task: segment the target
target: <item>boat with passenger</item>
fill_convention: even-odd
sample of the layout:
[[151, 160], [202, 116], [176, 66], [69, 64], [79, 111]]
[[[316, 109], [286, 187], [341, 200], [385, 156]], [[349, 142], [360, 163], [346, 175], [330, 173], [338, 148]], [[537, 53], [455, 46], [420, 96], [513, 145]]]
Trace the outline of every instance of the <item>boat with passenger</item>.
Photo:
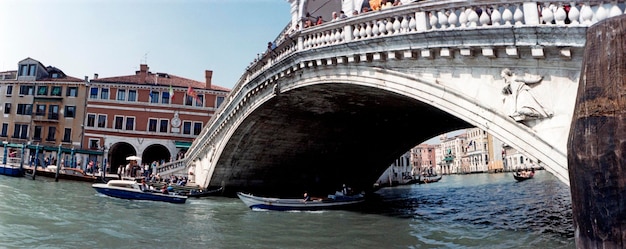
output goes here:
[[163, 192], [149, 188], [147, 185], [143, 185], [133, 180], [109, 180], [106, 184], [100, 183], [93, 184], [92, 187], [99, 193], [109, 196], [123, 199], [136, 200], [143, 200], [158, 201], [181, 204], [185, 203], [188, 197], [171, 193]]
[[535, 169], [533, 168], [532, 167], [530, 172], [526, 170], [520, 171], [513, 173], [514, 179], [519, 182], [527, 180], [533, 178], [535, 173]]
[[442, 179], [442, 175], [439, 176], [435, 175], [426, 175], [424, 176], [420, 176], [418, 179], [417, 183], [419, 184], [434, 183], [439, 181]]
[[305, 192], [305, 197], [296, 199], [295, 198], [289, 199], [255, 196], [251, 194], [247, 193], [238, 192], [237, 195], [250, 209], [260, 209], [280, 211], [290, 211], [294, 210], [303, 211], [309, 211], [344, 208], [358, 204], [363, 202], [365, 199], [363, 194], [345, 195], [338, 191], [334, 195], [330, 195], [326, 198], [309, 198]]
[[223, 189], [223, 187], [217, 187], [219, 188], [207, 189], [191, 189], [188, 191], [179, 192], [180, 195], [184, 195], [185, 196], [198, 198], [203, 197], [213, 196], [217, 195], [221, 193]]

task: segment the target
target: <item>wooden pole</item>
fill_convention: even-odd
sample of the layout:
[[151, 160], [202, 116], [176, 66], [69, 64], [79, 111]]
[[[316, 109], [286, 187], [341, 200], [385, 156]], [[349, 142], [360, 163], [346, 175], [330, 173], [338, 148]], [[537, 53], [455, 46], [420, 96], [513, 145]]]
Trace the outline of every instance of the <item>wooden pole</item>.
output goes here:
[[578, 92], [568, 143], [568, 162], [572, 202], [573, 218], [577, 248], [626, 248], [626, 16], [622, 15], [602, 21], [588, 28]]

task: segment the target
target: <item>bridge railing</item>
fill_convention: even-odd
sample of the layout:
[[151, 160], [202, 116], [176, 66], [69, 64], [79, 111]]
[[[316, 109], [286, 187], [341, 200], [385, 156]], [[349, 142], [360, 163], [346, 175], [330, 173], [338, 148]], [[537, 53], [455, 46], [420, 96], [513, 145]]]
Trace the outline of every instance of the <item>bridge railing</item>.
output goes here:
[[362, 40], [413, 33], [418, 33], [447, 30], [487, 28], [520, 26], [557, 25], [588, 26], [606, 18], [624, 14], [624, 1], [589, 1], [572, 5], [572, 1], [542, 1], [530, 2], [517, 0], [504, 2], [491, 0], [481, 1], [433, 1], [419, 2], [367, 13], [299, 30], [281, 31], [284, 37], [275, 39], [279, 42], [276, 49], [267, 52], [260, 58], [249, 66], [233, 92], [240, 89], [241, 84], [254, 78], [278, 61], [295, 52]]
[[451, 30], [504, 28], [530, 26], [553, 25], [589, 26], [594, 23], [613, 16], [624, 14], [625, 10], [624, 1], [587, 1], [583, 2], [561, 1], [541, 1], [530, 2], [518, 0], [503, 1], [497, 0], [479, 0], [475, 1], [447, 0], [418, 2], [367, 13], [299, 30], [282, 30], [283, 37], [277, 38], [278, 43], [275, 49], [269, 50], [248, 67], [227, 99], [189, 149], [192, 160], [196, 158], [201, 151], [205, 151], [210, 140], [216, 137], [229, 120], [238, 116], [245, 101], [249, 105], [255, 92], [263, 81], [255, 81], [259, 77], [265, 79], [275, 77], [266, 73], [271, 68], [288, 60], [296, 60], [294, 56], [300, 52], [343, 44], [358, 43], [365, 40], [419, 33], [437, 32]]
[[169, 174], [171, 174], [175, 172], [185, 172], [186, 166], [186, 161], [183, 159], [165, 163], [160, 165], [156, 167], [156, 173], [160, 174], [161, 176], [165, 176]]

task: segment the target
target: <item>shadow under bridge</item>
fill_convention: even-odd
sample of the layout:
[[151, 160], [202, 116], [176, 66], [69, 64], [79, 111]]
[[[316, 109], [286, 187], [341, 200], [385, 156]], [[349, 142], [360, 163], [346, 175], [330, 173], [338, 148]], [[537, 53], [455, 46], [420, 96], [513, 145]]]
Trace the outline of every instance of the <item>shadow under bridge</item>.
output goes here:
[[227, 142], [217, 163], [209, 185], [224, 185], [227, 192], [232, 195], [235, 191], [251, 191], [258, 193], [300, 196], [303, 191], [323, 195], [338, 189], [345, 183], [358, 190], [368, 190], [395, 159], [416, 145], [440, 133], [471, 127], [468, 123], [419, 101], [399, 94], [375, 88], [351, 84], [332, 84], [328, 83], [305, 86], [280, 93], [257, 108], [239, 125]]

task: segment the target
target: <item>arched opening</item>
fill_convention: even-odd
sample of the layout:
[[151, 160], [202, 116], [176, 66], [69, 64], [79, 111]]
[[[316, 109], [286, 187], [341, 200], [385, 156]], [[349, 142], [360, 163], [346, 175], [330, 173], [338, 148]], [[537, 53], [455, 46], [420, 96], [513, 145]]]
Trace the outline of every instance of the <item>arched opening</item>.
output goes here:
[[169, 162], [171, 158], [171, 156], [170, 152], [165, 146], [158, 144], [154, 144], [149, 146], [143, 151], [142, 156], [142, 164], [150, 164], [155, 161], [159, 162], [163, 161], [165, 162]]
[[109, 172], [117, 172], [117, 169], [121, 166], [125, 166], [128, 162], [126, 161], [126, 157], [136, 155], [137, 153], [134, 147], [130, 144], [124, 142], [120, 142], [111, 146], [109, 152], [108, 157], [110, 164], [110, 168]]

